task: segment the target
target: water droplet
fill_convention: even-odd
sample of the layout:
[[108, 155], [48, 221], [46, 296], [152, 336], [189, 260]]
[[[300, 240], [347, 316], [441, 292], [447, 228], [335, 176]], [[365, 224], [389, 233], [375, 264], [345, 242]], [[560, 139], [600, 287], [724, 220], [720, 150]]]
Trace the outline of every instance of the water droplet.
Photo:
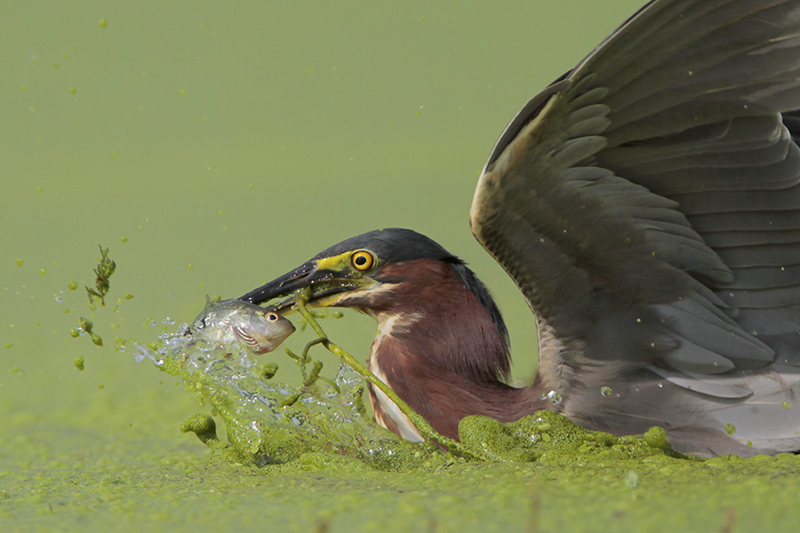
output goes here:
[[729, 423], [724, 426], [724, 429], [727, 434], [732, 435], [736, 433], [736, 427], [732, 424]]
[[613, 391], [611, 387], [607, 386], [602, 386], [600, 390], [602, 396], [604, 397], [608, 397], [612, 395]]
[[552, 403], [557, 405], [561, 403], [562, 399], [561, 394], [554, 390], [551, 390], [547, 395], [547, 399]]
[[657, 387], [659, 388], [663, 388], [663, 383], [659, 382], [658, 384], [657, 382]]
[[63, 302], [63, 290], [60, 290], [55, 293], [54, 294], [54, 298], [56, 302], [61, 303]]

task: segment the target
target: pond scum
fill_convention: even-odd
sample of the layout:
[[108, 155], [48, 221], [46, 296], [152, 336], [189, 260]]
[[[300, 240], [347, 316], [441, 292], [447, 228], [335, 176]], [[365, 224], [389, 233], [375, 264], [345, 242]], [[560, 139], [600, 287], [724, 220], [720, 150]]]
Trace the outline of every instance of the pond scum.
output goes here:
[[215, 452], [226, 454], [234, 461], [260, 466], [290, 463], [307, 454], [321, 453], [349, 457], [378, 470], [405, 471], [421, 468], [432, 469], [467, 461], [512, 462], [558, 462], [572, 460], [577, 454], [599, 461], [633, 459], [657, 456], [681, 458], [687, 461], [699, 461], [672, 451], [662, 428], [654, 427], [643, 435], [619, 437], [578, 427], [559, 414], [541, 411], [507, 425], [483, 416], [466, 417], [459, 426], [461, 444], [456, 452], [445, 450], [432, 442], [414, 443], [403, 440], [375, 424], [365, 409], [363, 398], [365, 386], [361, 376], [342, 362], [334, 383], [329, 384], [311, 380], [299, 388], [290, 387], [274, 380], [276, 365], [272, 363], [257, 364], [252, 355], [241, 345], [217, 346], [193, 339], [184, 324], [177, 332], [161, 334], [159, 343], [152, 345], [136, 344], [136, 360], [150, 359], [160, 370], [182, 378], [189, 390], [198, 394], [211, 408], [213, 416], [225, 423], [226, 443], [218, 437], [214, 417], [199, 413], [183, 423], [181, 431], [192, 432]]

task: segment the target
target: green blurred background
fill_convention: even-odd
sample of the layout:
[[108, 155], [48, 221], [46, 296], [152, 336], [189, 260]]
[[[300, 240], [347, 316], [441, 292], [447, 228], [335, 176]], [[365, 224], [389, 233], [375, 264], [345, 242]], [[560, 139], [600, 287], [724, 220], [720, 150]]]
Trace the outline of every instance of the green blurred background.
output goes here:
[[[515, 379], [531, 380], [535, 367], [536, 336], [531, 315], [513, 283], [473, 239], [468, 228], [468, 212], [477, 176], [502, 129], [526, 100], [581, 59], [643, 2], [639, 0], [598, 2], [565, 0], [520, 2], [98, 2], [3, 2], [0, 6], [0, 297], [0, 410], [7, 432], [0, 448], [0, 481], [12, 492], [34, 470], [46, 481], [49, 470], [116, 464], [119, 468], [204, 457], [202, 444], [177, 432], [178, 423], [199, 409], [196, 398], [170, 377], [114, 349], [114, 337], [152, 341], [166, 318], [188, 322], [203, 308], [205, 294], [235, 297], [284, 272], [340, 239], [379, 227], [414, 227], [466, 260], [492, 290], [510, 327]], [[324, 324], [337, 342], [365, 359], [375, 327], [371, 319], [354, 313]], [[118, 267], [111, 281], [110, 304], [93, 313], [87, 308], [84, 285], [93, 285], [98, 243], [108, 247]], [[81, 316], [91, 317], [106, 346], [68, 335]], [[297, 334], [287, 344], [300, 347], [309, 335]], [[86, 358], [83, 373], [72, 364], [77, 356]]]

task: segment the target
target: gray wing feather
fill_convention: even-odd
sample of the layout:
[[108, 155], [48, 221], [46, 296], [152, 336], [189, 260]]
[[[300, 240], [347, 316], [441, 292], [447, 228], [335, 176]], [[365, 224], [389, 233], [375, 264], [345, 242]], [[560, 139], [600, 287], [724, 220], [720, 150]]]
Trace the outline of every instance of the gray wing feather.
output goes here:
[[[540, 370], [535, 386], [560, 389], [564, 413], [588, 425], [620, 433], [642, 431], [650, 424], [665, 425], [680, 449], [702, 453], [772, 451], [800, 449], [800, 416], [784, 412], [800, 389], [800, 153], [793, 136], [800, 134], [800, 117], [783, 113], [800, 108], [800, 4], [794, 0], [660, 0], [649, 3], [574, 69], [526, 105], [501, 136], [478, 183], [470, 218], [473, 233], [516, 281], [547, 333], [540, 348]], [[599, 388], [612, 385], [618, 392], [613, 399], [599, 401]], [[722, 430], [729, 417], [741, 430], [730, 436]], [[596, 372], [598, 361], [607, 365], [606, 371]]]

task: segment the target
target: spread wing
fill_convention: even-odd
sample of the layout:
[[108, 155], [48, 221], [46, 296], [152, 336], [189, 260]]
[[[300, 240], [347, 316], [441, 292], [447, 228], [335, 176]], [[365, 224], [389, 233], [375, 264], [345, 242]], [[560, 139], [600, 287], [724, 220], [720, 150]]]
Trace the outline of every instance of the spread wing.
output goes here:
[[651, 425], [665, 425], [678, 448], [699, 453], [797, 450], [800, 446], [800, 404], [793, 407], [800, 385], [800, 150], [792, 138], [800, 120], [788, 111], [800, 108], [800, 4], [795, 0], [657, 0], [647, 4], [574, 69], [529, 102], [501, 136], [480, 179], [471, 211], [472, 232], [515, 280], [538, 318], [541, 360], [535, 387], [559, 392], [561, 411], [580, 423], [618, 433], [641, 432]]

